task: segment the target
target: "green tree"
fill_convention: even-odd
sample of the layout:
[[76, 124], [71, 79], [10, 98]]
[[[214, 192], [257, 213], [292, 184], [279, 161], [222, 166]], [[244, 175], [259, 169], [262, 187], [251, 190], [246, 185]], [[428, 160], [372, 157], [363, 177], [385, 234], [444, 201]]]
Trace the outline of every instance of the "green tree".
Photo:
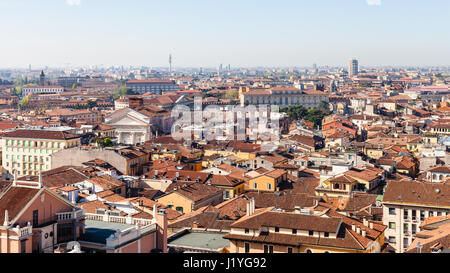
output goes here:
[[87, 103], [88, 110], [89, 109], [91, 109], [97, 106], [97, 102], [95, 101], [89, 100]]
[[230, 99], [238, 99], [239, 97], [239, 91], [236, 89], [232, 89], [230, 90], [225, 94], [225, 98]]
[[113, 143], [110, 138], [109, 139], [108, 137], [104, 139], [103, 147], [112, 147], [113, 145]]
[[118, 88], [114, 93], [114, 99], [119, 99], [121, 96], [135, 94], [130, 90], [132, 89], [130, 89], [125, 86], [122, 86]]
[[28, 106], [31, 100], [31, 97], [29, 96], [25, 96], [20, 102], [20, 107], [23, 108], [27, 106], [27, 104]]

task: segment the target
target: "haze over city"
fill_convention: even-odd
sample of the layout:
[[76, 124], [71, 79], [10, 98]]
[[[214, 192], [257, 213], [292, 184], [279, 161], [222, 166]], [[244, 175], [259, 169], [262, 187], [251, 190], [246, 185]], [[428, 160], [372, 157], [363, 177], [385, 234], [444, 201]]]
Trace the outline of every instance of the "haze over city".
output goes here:
[[173, 67], [217, 67], [219, 63], [230, 64], [234, 67], [273, 66], [309, 66], [315, 63], [319, 65], [344, 66], [349, 58], [357, 58], [363, 66], [437, 66], [450, 64], [450, 37], [446, 31], [448, 25], [449, 1], [393, 0], [304, 1], [292, 0], [269, 1], [265, 0], [234, 0], [222, 1], [200, 0], [143, 1], [137, 0], [124, 1], [110, 0], [51, 0], [47, 1], [3, 0], [0, 4], [0, 34], [4, 38], [0, 46], [0, 67], [28, 67], [29, 63], [36, 67], [52, 66], [56, 67], [94, 65], [104, 65], [167, 66], [168, 54], [173, 54]]

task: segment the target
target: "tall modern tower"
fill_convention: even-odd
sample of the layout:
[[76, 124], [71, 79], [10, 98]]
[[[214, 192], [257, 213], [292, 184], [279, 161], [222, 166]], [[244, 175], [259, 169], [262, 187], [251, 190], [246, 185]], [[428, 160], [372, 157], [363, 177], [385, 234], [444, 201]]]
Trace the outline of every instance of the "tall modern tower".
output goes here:
[[350, 77], [351, 76], [358, 75], [358, 60], [354, 59], [353, 59], [349, 61], [349, 69], [348, 69]]
[[169, 54], [169, 73], [172, 73], [172, 56], [173, 55]]

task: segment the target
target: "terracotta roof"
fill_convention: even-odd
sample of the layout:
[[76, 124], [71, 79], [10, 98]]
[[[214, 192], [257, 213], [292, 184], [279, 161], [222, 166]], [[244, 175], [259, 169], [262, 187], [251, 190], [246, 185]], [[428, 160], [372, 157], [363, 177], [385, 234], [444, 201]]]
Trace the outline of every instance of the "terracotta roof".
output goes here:
[[388, 183], [384, 195], [383, 202], [396, 203], [417, 204], [442, 207], [440, 206], [450, 207], [450, 184], [445, 183], [433, 183], [410, 181], [405, 181], [397, 182], [393, 181]]
[[8, 210], [8, 217], [10, 221], [16, 217], [19, 213], [36, 195], [40, 190], [40, 189], [27, 188], [23, 187], [10, 187], [0, 198], [0, 218], [3, 224], [5, 217], [5, 210]]
[[266, 212], [243, 217], [232, 225], [232, 228], [246, 228], [258, 230], [261, 226], [272, 227], [276, 227], [301, 230], [310, 230], [324, 232], [336, 233], [341, 225], [342, 221], [340, 218], [334, 217], [321, 217], [310, 215], [287, 213], [282, 213], [271, 211], [266, 211]]
[[61, 140], [66, 140], [71, 139], [80, 138], [80, 136], [61, 131], [55, 131], [33, 130], [25, 130], [22, 129], [14, 131], [5, 133], [3, 137], [18, 138], [44, 139]]

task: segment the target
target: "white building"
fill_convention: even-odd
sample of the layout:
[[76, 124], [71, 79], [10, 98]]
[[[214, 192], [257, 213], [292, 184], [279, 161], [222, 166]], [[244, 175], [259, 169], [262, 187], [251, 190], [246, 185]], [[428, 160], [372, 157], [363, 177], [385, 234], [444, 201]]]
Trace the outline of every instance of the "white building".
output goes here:
[[33, 85], [31, 86], [24, 86], [22, 89], [22, 96], [26, 96], [31, 93], [34, 94], [51, 94], [60, 93], [64, 92], [64, 88], [61, 86], [37, 86]]

